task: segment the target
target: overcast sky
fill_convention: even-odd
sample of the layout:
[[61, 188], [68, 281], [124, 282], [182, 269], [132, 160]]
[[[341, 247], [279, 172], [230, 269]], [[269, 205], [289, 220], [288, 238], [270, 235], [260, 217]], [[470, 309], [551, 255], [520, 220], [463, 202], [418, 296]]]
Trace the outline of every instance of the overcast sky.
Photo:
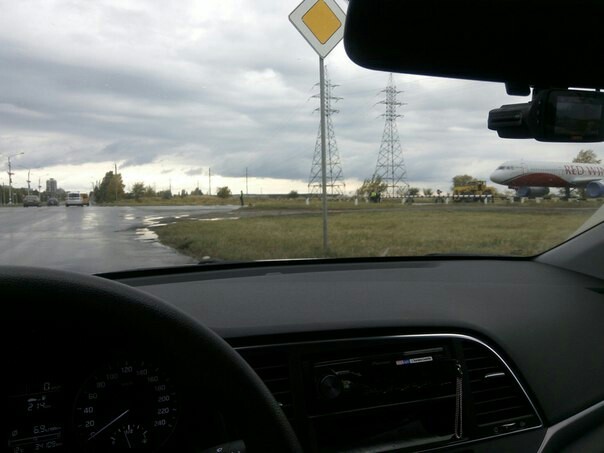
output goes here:
[[[208, 168], [212, 171], [212, 187], [228, 184], [235, 193], [245, 189], [244, 173], [248, 168], [250, 193], [306, 191], [319, 123], [317, 109], [318, 56], [287, 19], [299, 0], [140, 1], [0, 0], [0, 154], [1, 182], [7, 184], [7, 155], [25, 152], [11, 159], [15, 167], [14, 186], [25, 186], [29, 169], [34, 186], [53, 176], [66, 190], [87, 190], [117, 163], [128, 189], [139, 180], [160, 189], [193, 190], [198, 182], [205, 193], [208, 187]], [[529, 98], [507, 97], [503, 85], [396, 74], [395, 80], [404, 104], [398, 126], [410, 186], [449, 190], [452, 176], [465, 173], [484, 178], [502, 161], [519, 158], [538, 160], [570, 160], [581, 149], [580, 145], [542, 144], [532, 141], [502, 140], [485, 126], [489, 110], [506, 103], [526, 102]], [[333, 94], [341, 97], [333, 121], [348, 192], [373, 173], [384, 126], [381, 89], [387, 84], [388, 74], [359, 68], [347, 58], [341, 42], [326, 60], [331, 82], [338, 85]], [[588, 146], [601, 155], [602, 145]]]

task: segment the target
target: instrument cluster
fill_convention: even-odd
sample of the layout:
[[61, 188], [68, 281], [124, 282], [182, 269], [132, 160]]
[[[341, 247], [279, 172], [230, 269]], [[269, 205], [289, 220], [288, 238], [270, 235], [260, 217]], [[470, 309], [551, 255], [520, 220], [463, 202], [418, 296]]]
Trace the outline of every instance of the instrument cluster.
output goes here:
[[57, 372], [50, 367], [46, 371], [38, 372], [31, 370], [8, 384], [8, 451], [12, 453], [25, 453], [37, 451], [73, 451], [102, 452], [115, 450], [134, 449], [141, 451], [155, 451], [167, 441], [178, 423], [180, 410], [177, 390], [169, 374], [156, 363], [138, 358], [128, 359], [120, 358], [98, 366], [87, 377]]

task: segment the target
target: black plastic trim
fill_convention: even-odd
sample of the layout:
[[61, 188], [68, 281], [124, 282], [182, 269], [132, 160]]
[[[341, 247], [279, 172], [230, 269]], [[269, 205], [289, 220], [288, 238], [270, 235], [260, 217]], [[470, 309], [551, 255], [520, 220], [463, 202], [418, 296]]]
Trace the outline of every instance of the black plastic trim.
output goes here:
[[583, 434], [587, 433], [604, 422], [604, 400], [578, 413], [571, 417], [548, 428], [538, 453], [558, 452], [571, 443], [579, 438]]
[[[539, 424], [536, 426], [515, 430], [508, 433], [504, 433], [493, 435], [474, 438], [470, 440], [454, 444], [456, 448], [487, 439], [492, 439], [528, 431], [540, 429], [544, 426], [543, 420], [536, 406], [520, 381], [512, 369], [498, 352], [492, 347], [483, 341], [473, 336], [464, 334], [452, 333], [424, 333], [422, 334], [413, 334], [391, 335], [364, 337], [345, 338], [322, 340], [300, 341], [285, 342], [279, 343], [265, 343], [254, 345], [248, 345], [236, 346], [235, 350], [239, 352], [276, 348], [301, 347], [308, 345], [333, 344], [359, 342], [365, 342], [404, 339], [441, 338], [463, 340], [476, 343], [489, 350], [504, 366], [511, 375], [528, 401], [538, 420]], [[252, 342], [253, 338], [247, 341]]]
[[[330, 268], [324, 270], [342, 270], [336, 265], [357, 265], [358, 269], [369, 268], [373, 269], [375, 264], [381, 264], [385, 267], [402, 267], [407, 266], [411, 263], [419, 263], [415, 266], [419, 268], [421, 263], [428, 268], [430, 262], [435, 266], [439, 262], [450, 260], [455, 261], [532, 261], [536, 256], [522, 257], [491, 255], [427, 255], [425, 256], [393, 257], [360, 257], [338, 258], [320, 258], [233, 262], [215, 262], [204, 264], [138, 269], [94, 274], [100, 277], [112, 280], [125, 280], [148, 277], [199, 274], [215, 271], [248, 269], [253, 270], [261, 270], [269, 268], [279, 267], [281, 272], [306, 272], [309, 266], [330, 265]], [[127, 282], [131, 286], [138, 286], [138, 285]]]

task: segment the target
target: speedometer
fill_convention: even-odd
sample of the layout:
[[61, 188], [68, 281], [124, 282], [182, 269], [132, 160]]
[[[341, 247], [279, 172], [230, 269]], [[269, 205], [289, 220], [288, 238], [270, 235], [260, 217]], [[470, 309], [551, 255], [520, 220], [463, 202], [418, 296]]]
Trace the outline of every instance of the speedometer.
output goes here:
[[98, 451], [130, 449], [152, 451], [160, 447], [172, 433], [178, 417], [178, 409], [175, 391], [169, 377], [163, 374], [160, 369], [142, 361], [123, 361], [105, 367], [92, 375], [83, 386], [78, 395], [74, 411], [74, 426], [82, 446], [87, 451]]

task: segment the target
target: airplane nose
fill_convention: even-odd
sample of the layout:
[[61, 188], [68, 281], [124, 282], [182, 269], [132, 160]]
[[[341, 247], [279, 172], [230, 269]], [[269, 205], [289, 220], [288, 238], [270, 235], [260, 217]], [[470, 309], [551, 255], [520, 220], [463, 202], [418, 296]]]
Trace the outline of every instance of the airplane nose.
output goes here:
[[501, 172], [497, 170], [496, 170], [490, 175], [490, 179], [492, 182], [499, 183], [501, 182]]

